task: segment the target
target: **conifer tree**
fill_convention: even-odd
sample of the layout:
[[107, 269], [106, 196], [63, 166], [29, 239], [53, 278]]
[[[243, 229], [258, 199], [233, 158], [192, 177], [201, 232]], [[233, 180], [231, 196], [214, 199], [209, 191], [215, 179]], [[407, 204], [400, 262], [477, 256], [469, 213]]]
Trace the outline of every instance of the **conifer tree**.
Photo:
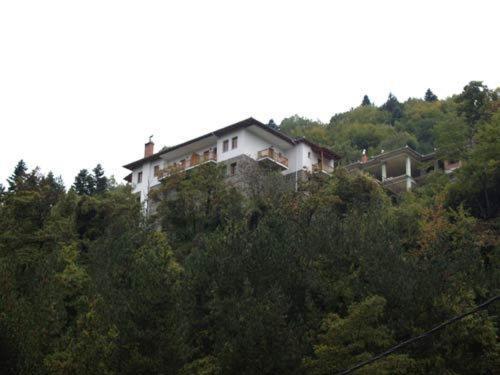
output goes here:
[[271, 128], [277, 130], [279, 129], [278, 125], [275, 123], [273, 119], [270, 119], [268, 125]]
[[432, 92], [430, 88], [428, 88], [425, 94], [424, 100], [427, 102], [434, 102], [438, 100], [438, 97]]
[[391, 114], [391, 125], [394, 125], [395, 121], [401, 118], [403, 114], [402, 107], [401, 103], [398, 100], [392, 93], [390, 93], [386, 102], [382, 105], [381, 109], [385, 110]]
[[82, 169], [75, 178], [73, 186], [75, 190], [78, 195], [90, 195], [94, 194], [95, 190], [95, 181], [93, 176], [89, 173], [87, 169]]
[[369, 95], [364, 95], [361, 105], [362, 106], [371, 106], [372, 104], [368, 96]]
[[97, 164], [97, 166], [93, 169], [93, 173], [95, 184], [95, 193], [99, 194], [104, 192], [107, 191], [108, 187], [108, 179], [105, 175], [104, 171], [101, 165], [102, 164]]
[[9, 191], [13, 191], [22, 184], [26, 180], [28, 176], [27, 171], [27, 167], [24, 161], [21, 159], [17, 164], [11, 177], [7, 179], [9, 186]]

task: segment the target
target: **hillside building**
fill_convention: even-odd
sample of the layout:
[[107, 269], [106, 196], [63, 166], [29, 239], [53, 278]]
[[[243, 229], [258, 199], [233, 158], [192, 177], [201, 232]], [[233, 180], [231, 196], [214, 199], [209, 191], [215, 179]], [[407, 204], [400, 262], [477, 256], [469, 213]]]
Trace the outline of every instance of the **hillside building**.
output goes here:
[[242, 173], [241, 165], [250, 162], [262, 165], [276, 170], [296, 183], [309, 173], [322, 173], [329, 174], [334, 170], [340, 157], [332, 151], [309, 141], [304, 138], [294, 138], [284, 134], [272, 126], [266, 125], [252, 118], [239, 122], [214, 131], [180, 144], [154, 152], [154, 144], [151, 140], [145, 144], [145, 150], [144, 157], [124, 166], [132, 172], [125, 178], [132, 186], [133, 192], [139, 195], [141, 200], [147, 207], [149, 192], [159, 186], [162, 179], [180, 170], [185, 171], [195, 168], [207, 162], [226, 165], [228, 178]]

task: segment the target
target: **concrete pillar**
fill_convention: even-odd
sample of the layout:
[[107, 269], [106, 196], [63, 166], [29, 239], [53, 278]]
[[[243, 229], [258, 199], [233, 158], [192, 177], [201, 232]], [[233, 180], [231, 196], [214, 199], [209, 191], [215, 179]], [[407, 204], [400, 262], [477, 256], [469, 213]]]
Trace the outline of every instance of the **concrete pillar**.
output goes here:
[[411, 160], [409, 156], [407, 156], [406, 159], [406, 190], [409, 191], [411, 190]]
[[381, 166], [381, 180], [384, 181], [386, 180], [387, 176], [386, 168], [386, 164], [384, 161]]

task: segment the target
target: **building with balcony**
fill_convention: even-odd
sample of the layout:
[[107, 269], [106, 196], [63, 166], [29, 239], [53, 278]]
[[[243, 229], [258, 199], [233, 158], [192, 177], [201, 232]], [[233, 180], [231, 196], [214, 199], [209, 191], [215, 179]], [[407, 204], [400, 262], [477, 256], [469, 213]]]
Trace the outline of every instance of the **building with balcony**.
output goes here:
[[180, 171], [186, 171], [206, 163], [222, 164], [226, 166], [228, 179], [244, 172], [240, 167], [246, 162], [251, 162], [266, 168], [273, 169], [296, 182], [309, 173], [332, 173], [340, 157], [331, 150], [313, 143], [304, 138], [293, 138], [268, 125], [251, 118], [239, 122], [214, 131], [183, 143], [154, 152], [154, 143], [150, 140], [145, 146], [145, 157], [123, 166], [132, 172], [125, 178], [132, 186], [133, 192], [138, 194], [142, 202], [147, 206], [149, 193], [160, 185], [162, 179]]
[[460, 162], [452, 162], [439, 160], [435, 152], [423, 155], [414, 150], [411, 147], [407, 146], [402, 148], [379, 154], [370, 158], [369, 159], [364, 151], [360, 161], [347, 165], [346, 169], [350, 171], [360, 170], [370, 174], [386, 188], [393, 193], [398, 194], [410, 190], [421, 183], [430, 172], [440, 170], [447, 174], [451, 173], [456, 169], [460, 167]]

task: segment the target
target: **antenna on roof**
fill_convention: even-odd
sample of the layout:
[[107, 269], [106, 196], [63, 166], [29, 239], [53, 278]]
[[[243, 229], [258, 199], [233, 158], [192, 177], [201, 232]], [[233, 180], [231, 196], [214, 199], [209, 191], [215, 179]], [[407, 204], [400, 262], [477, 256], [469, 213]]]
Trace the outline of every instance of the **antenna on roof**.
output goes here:
[[150, 135], [149, 138], [149, 142], [152, 142], [153, 135]]

